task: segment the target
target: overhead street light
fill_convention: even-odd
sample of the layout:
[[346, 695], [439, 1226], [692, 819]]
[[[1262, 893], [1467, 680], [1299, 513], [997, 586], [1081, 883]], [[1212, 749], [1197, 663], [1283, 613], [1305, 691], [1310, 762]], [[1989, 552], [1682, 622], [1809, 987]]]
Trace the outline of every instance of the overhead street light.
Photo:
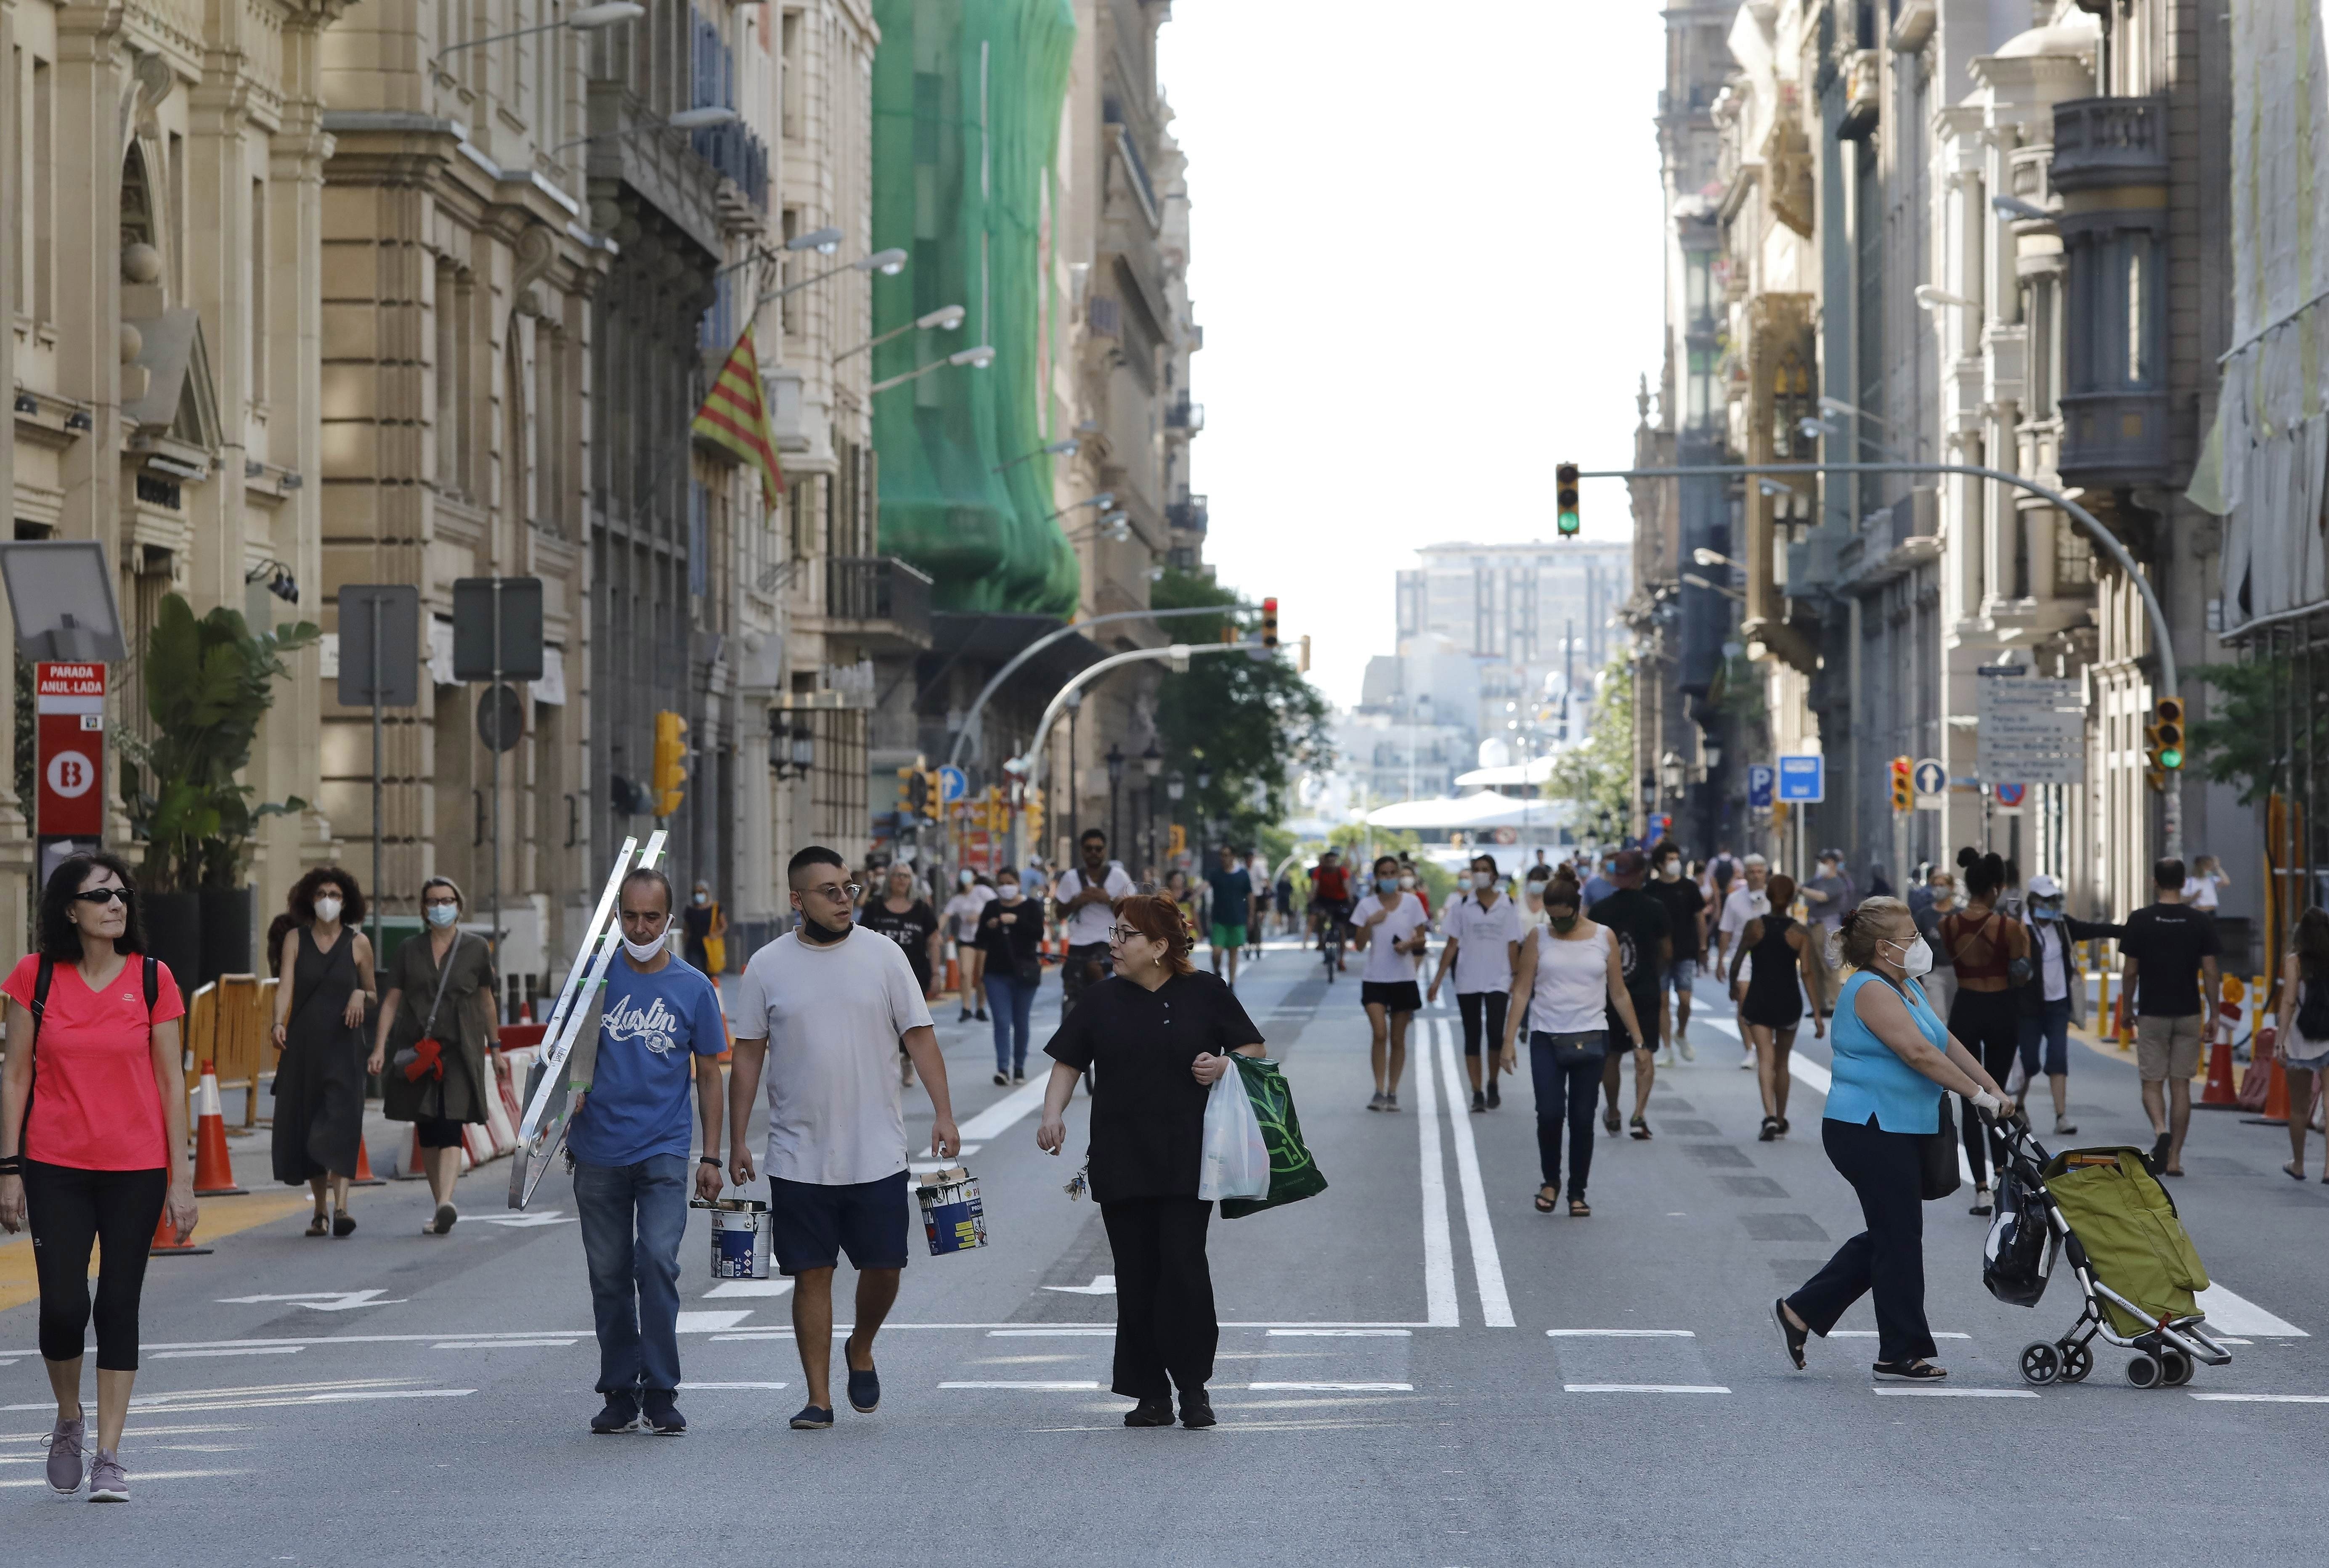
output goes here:
[[925, 330], [953, 331], [959, 327], [966, 316], [965, 307], [959, 305], [948, 305], [926, 314], [908, 323], [875, 336], [835, 356], [834, 361], [837, 366], [841, 361], [911, 331]]
[[1030, 451], [1010, 460], [992, 471], [997, 474], [1039, 455], [1066, 455], [1077, 451], [1080, 445], [1080, 437], [1071, 437]]
[[996, 351], [990, 345], [979, 345], [927, 363], [910, 371], [873, 383], [868, 390], [869, 395], [891, 389], [947, 366], [960, 366], [983, 370], [992, 363]]
[[453, 43], [439, 51], [433, 64], [452, 53], [513, 39], [562, 29], [581, 32], [595, 30], [641, 17], [646, 14], [646, 6], [632, 0], [611, 0], [608, 3], [586, 6], [561, 19], [486, 37]]
[[2008, 195], [1996, 195], [1992, 197], [1992, 206], [1999, 216], [2010, 219], [2040, 221], [2053, 221], [2055, 214], [2030, 202]]
[[1971, 309], [1979, 307], [1974, 300], [1928, 284], [1917, 286], [1913, 291], [1915, 299], [1920, 307], [1929, 311], [1944, 306], [1950, 306]]
[[825, 227], [791, 238], [784, 242], [783, 249], [789, 251], [815, 250], [821, 254], [830, 255], [836, 252], [844, 236], [839, 228]]
[[1104, 512], [1113, 507], [1116, 498], [1115, 492], [1104, 491], [1056, 511], [1046, 518], [1046, 521], [1055, 520], [1070, 512], [1088, 506], [1098, 508]]
[[741, 117], [734, 108], [714, 106], [678, 111], [664, 118], [642, 122], [616, 129], [570, 139], [552, 148], [550, 155], [594, 141], [618, 138], [655, 129], [667, 128], [685, 132], [733, 122]]
[[1744, 602], [1747, 596], [1743, 592], [1727, 585], [1718, 584], [1695, 573], [1686, 573], [1682, 575], [1682, 581], [1686, 585], [1718, 593], [1738, 601]]
[[1746, 568], [1739, 562], [1711, 549], [1701, 547], [1693, 550], [1693, 559], [1695, 564], [1703, 567], [1727, 566], [1742, 571]]

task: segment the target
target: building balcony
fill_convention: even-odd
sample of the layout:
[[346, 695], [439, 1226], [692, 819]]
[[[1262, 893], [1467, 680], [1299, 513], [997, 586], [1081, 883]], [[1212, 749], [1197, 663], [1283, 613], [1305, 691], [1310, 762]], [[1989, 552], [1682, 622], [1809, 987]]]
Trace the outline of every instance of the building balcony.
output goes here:
[[691, 144], [695, 153], [727, 180], [734, 183], [754, 208], [764, 214], [768, 211], [768, 159], [767, 149], [754, 132], [738, 121], [702, 127], [691, 133]]
[[890, 557], [831, 557], [824, 560], [824, 599], [820, 628], [827, 636], [846, 639], [866, 653], [919, 650], [930, 646], [932, 629], [930, 593], [932, 579], [904, 561]]
[[2064, 254], [2064, 350], [2060, 478], [2075, 487], [2104, 489], [2164, 483], [2172, 476], [2167, 420], [2167, 202], [2166, 105], [2161, 99], [2086, 99], [2057, 103], [2048, 183], [2065, 197], [2057, 222]]
[[1204, 405], [1183, 399], [1167, 409], [1165, 417], [1165, 427], [1168, 432], [1177, 432], [1184, 436], [1192, 436], [1204, 429]]
[[2053, 106], [2052, 182], [2056, 188], [2067, 191], [2138, 182], [2164, 182], [2168, 174], [2165, 100], [2155, 98], [2094, 98], [2060, 101]]
[[1202, 534], [1206, 531], [1208, 524], [1207, 496], [1189, 494], [1167, 506], [1167, 521], [1173, 529]]

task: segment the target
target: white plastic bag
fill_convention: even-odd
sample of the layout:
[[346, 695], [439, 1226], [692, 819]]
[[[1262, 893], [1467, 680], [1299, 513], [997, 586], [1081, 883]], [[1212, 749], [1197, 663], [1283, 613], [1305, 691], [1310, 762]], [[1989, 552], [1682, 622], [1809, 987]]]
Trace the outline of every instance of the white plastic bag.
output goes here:
[[1233, 1061], [1210, 1091], [1204, 1119], [1199, 1199], [1214, 1201], [1236, 1197], [1260, 1199], [1268, 1196], [1271, 1175], [1268, 1150], [1241, 1075]]

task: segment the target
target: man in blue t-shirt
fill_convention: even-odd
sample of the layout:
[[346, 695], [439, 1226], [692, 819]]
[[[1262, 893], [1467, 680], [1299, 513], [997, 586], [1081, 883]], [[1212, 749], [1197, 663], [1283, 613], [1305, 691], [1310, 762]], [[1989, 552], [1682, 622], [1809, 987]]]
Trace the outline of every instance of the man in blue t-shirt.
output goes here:
[[605, 1408], [591, 1421], [592, 1432], [606, 1434], [647, 1428], [664, 1435], [685, 1431], [674, 1401], [681, 1376], [676, 1339], [679, 1254], [688, 1210], [689, 1087], [693, 1079], [703, 1148], [693, 1185], [707, 1199], [719, 1197], [724, 1085], [717, 1057], [728, 1045], [721, 1010], [712, 982], [668, 951], [673, 888], [662, 871], [639, 868], [624, 878], [618, 896], [624, 957], [608, 967], [592, 1075], [570, 1121], [567, 1146], [575, 1163], [573, 1187], [594, 1305]]
[[1246, 943], [1249, 927], [1254, 924], [1254, 888], [1252, 879], [1231, 846], [1225, 844], [1218, 849], [1218, 865], [1205, 873], [1211, 894], [1210, 930], [1212, 973], [1221, 975], [1224, 953], [1229, 960], [1227, 980], [1233, 989], [1237, 974], [1240, 951]]

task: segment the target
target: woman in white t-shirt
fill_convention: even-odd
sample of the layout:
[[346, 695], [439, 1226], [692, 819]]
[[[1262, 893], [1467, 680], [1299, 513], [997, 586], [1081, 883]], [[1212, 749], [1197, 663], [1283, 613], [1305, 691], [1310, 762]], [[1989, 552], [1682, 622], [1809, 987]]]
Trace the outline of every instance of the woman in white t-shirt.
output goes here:
[[1428, 945], [1429, 919], [1416, 893], [1401, 889], [1398, 860], [1386, 855], [1374, 863], [1374, 890], [1360, 901], [1349, 918], [1353, 935], [1367, 944], [1361, 997], [1370, 1024], [1375, 1093], [1367, 1108], [1378, 1112], [1398, 1112], [1397, 1092], [1405, 1066], [1407, 1029], [1413, 1014], [1420, 1009], [1421, 998], [1416, 977], [1418, 961]]
[[1547, 925], [1530, 930], [1521, 944], [1502, 1048], [1504, 1071], [1516, 1071], [1515, 1039], [1523, 1006], [1529, 1009], [1532, 1076], [1535, 1089], [1542, 1184], [1533, 1202], [1539, 1213], [1551, 1213], [1560, 1188], [1562, 1128], [1566, 1122], [1570, 1146], [1568, 1199], [1571, 1217], [1589, 1217], [1586, 1189], [1593, 1147], [1592, 1120], [1608, 1050], [1608, 1019], [1613, 1015], [1627, 1031], [1636, 1050], [1644, 1047], [1643, 1031], [1626, 986], [1613, 931], [1581, 915], [1581, 894], [1575, 881], [1562, 878], [1547, 885], [1543, 898]]
[[992, 887], [982, 882], [974, 869], [966, 865], [957, 874], [958, 891], [948, 900], [942, 914], [947, 939], [954, 944], [957, 955], [961, 1009], [957, 1022], [988, 1019], [983, 986], [984, 955], [976, 942], [976, 929], [985, 905], [996, 896]]

